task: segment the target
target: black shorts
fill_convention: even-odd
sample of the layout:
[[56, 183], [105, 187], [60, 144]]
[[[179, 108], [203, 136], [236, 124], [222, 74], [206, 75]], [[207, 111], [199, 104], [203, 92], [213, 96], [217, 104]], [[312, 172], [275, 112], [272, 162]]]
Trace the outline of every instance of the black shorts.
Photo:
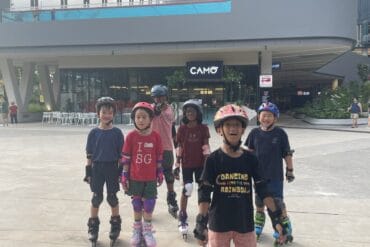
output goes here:
[[120, 190], [119, 189], [119, 174], [117, 161], [113, 162], [94, 162], [92, 166], [92, 174], [90, 186], [92, 192], [101, 194], [103, 193], [104, 183], [106, 183], [107, 191], [108, 194], [115, 193]]
[[182, 174], [183, 182], [184, 184], [188, 183], [192, 183], [194, 181], [193, 179], [193, 175], [194, 173], [195, 181], [199, 184], [200, 177], [202, 173], [203, 169], [203, 167], [198, 167], [200, 168], [182, 168]]

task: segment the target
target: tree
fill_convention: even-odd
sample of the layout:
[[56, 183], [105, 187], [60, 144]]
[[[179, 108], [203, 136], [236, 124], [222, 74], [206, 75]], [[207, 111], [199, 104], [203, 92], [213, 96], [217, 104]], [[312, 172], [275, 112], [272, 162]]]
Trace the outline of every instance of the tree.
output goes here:
[[239, 84], [243, 78], [243, 73], [236, 70], [230, 67], [225, 67], [224, 71], [224, 75], [222, 79], [225, 82], [226, 86], [226, 93], [227, 97], [226, 98], [229, 102], [233, 101], [234, 97], [234, 92], [233, 87], [237, 82], [239, 87]]

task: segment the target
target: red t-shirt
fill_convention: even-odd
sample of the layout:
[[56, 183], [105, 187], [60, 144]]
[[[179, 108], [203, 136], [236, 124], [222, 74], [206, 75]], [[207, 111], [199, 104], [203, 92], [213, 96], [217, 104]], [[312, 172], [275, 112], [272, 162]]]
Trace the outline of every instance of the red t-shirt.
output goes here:
[[210, 138], [209, 130], [207, 126], [203, 124], [199, 124], [194, 127], [190, 128], [186, 125], [179, 126], [177, 134], [177, 142], [181, 145], [182, 149], [182, 167], [187, 168], [193, 168], [202, 167], [204, 164], [204, 157], [203, 153], [202, 146], [205, 145], [204, 140]]
[[163, 156], [163, 150], [160, 136], [157, 132], [153, 131], [148, 135], [142, 135], [136, 130], [132, 130], [134, 131], [129, 132], [125, 140], [124, 145], [122, 151], [123, 156], [127, 156], [131, 158], [131, 161], [129, 167], [130, 175], [130, 179], [137, 181], [155, 181], [156, 179], [157, 164], [162, 162]]
[[16, 114], [17, 113], [17, 109], [18, 109], [17, 105], [13, 105], [9, 106], [10, 115], [11, 114]]

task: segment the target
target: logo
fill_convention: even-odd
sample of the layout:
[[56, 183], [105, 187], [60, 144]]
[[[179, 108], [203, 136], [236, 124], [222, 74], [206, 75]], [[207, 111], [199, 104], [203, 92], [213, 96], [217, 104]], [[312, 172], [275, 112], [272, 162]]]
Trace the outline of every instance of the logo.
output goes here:
[[193, 75], [214, 75], [218, 73], [219, 67], [218, 66], [204, 67], [196, 67], [194, 66], [190, 68], [190, 73]]

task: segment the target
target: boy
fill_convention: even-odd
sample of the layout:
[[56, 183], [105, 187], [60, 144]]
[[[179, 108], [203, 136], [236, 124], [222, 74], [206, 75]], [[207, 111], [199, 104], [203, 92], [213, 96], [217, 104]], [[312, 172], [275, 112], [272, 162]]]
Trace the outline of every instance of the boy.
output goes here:
[[172, 167], [174, 163], [173, 148], [172, 128], [174, 120], [174, 113], [172, 109], [167, 100], [168, 94], [168, 90], [166, 86], [162, 85], [154, 85], [151, 89], [151, 95], [154, 100], [153, 109], [154, 107], [154, 118], [152, 122], [152, 129], [158, 133], [161, 137], [163, 148], [163, 163], [162, 163], [165, 179], [167, 186], [167, 198], [168, 210], [171, 215], [175, 218], [177, 218], [178, 205], [176, 199], [176, 194], [174, 190], [174, 176], [172, 172]]
[[[224, 138], [220, 148], [210, 154], [206, 162], [201, 178], [201, 185], [198, 191], [199, 213], [196, 219], [196, 227], [194, 230], [194, 235], [198, 240], [198, 244], [203, 245], [208, 244], [209, 247], [229, 247], [232, 240], [235, 247], [256, 247], [256, 238], [254, 231], [252, 193], [253, 188], [252, 183], [253, 177], [256, 191], [266, 204], [268, 206], [273, 225], [282, 234], [281, 217], [281, 211], [276, 208], [273, 199], [269, 195], [265, 183], [260, 177], [258, 173], [258, 162], [255, 156], [241, 148], [241, 138], [247, 126], [248, 120], [247, 114], [240, 106], [230, 104], [220, 108], [216, 113], [214, 120], [214, 125], [218, 134]], [[279, 243], [283, 243], [286, 237], [280, 234]]]
[[[275, 125], [276, 122], [279, 116], [279, 110], [276, 105], [270, 102], [262, 104], [258, 109], [258, 119], [260, 123], [260, 126], [252, 130], [249, 134], [245, 143], [249, 150], [256, 154], [259, 164], [259, 171], [263, 179], [267, 182], [267, 186], [278, 206], [282, 211], [284, 223], [288, 226], [287, 232], [288, 234], [288, 241], [292, 241], [291, 231], [292, 232], [290, 220], [287, 215], [286, 205], [283, 199], [283, 184], [284, 180], [283, 167], [283, 159], [285, 160], [286, 166], [286, 171], [285, 175], [288, 182], [292, 182], [294, 180], [292, 156], [294, 151], [290, 149], [290, 146], [287, 134], [283, 129]], [[255, 203], [257, 208], [255, 218], [255, 230], [258, 238], [262, 232], [265, 221], [264, 204], [260, 197], [256, 194]], [[276, 238], [276, 233], [274, 235]]]
[[100, 122], [98, 127], [92, 129], [88, 135], [86, 147], [87, 160], [86, 173], [84, 180], [89, 183], [93, 196], [91, 202], [90, 217], [88, 221], [88, 228], [89, 240], [94, 243], [98, 240], [99, 225], [100, 223], [98, 216], [99, 207], [103, 199], [103, 188], [105, 183], [107, 190], [107, 201], [111, 208], [111, 218], [110, 220], [111, 228], [109, 236], [113, 242], [118, 238], [121, 228], [121, 219], [119, 213], [119, 203], [116, 194], [119, 190], [119, 177], [122, 171], [122, 166], [119, 165], [119, 162], [124, 141], [122, 132], [119, 128], [113, 127], [113, 121], [116, 111], [116, 106], [114, 100], [109, 97], [102, 97], [97, 100], [96, 107], [96, 111]]

